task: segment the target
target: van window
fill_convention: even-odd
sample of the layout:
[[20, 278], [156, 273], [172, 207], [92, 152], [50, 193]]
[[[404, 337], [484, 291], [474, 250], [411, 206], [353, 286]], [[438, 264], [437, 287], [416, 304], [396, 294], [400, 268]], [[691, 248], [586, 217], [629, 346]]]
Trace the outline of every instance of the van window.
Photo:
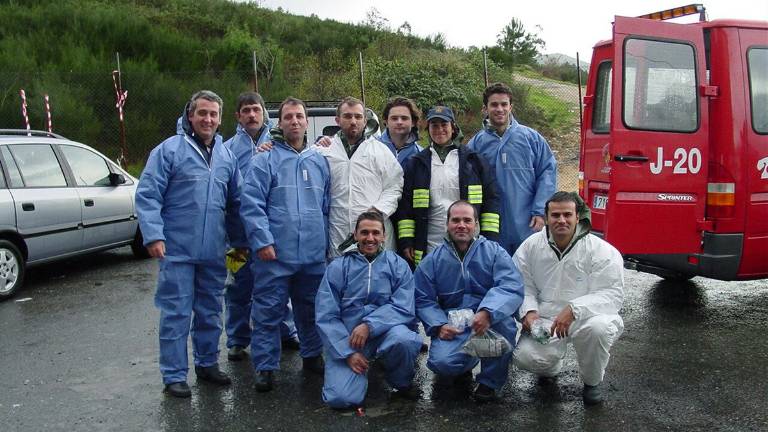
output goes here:
[[608, 133], [610, 128], [611, 100], [612, 76], [612, 63], [607, 61], [600, 64], [598, 68], [597, 75], [596, 90], [594, 106], [592, 114], [592, 130], [596, 133]]
[[26, 187], [61, 187], [66, 186], [66, 181], [59, 162], [50, 145], [44, 144], [38, 144], [36, 145], [13, 145], [9, 146], [15, 160], [21, 173], [24, 183]]
[[751, 111], [753, 128], [757, 134], [768, 134], [768, 48], [750, 48], [747, 53], [751, 102]]
[[694, 48], [684, 43], [638, 39], [625, 40], [624, 53], [624, 89], [623, 121], [628, 128], [651, 130], [681, 132], [694, 132], [698, 127], [697, 85]]
[[97, 154], [89, 150], [69, 145], [62, 145], [60, 148], [66, 157], [78, 186], [111, 186], [109, 178], [110, 171], [105, 161]]

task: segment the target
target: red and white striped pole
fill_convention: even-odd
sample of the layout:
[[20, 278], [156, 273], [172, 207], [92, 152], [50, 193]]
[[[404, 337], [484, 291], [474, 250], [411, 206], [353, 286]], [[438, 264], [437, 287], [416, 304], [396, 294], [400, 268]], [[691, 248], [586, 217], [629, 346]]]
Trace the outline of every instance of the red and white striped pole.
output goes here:
[[[29, 119], [27, 111], [27, 106], [26, 95], [24, 89], [20, 89], [20, 94], [22, 102], [22, 115], [24, 119], [27, 131], [31, 130]], [[31, 136], [31, 133], [28, 132], [28, 136]]]
[[50, 95], [46, 94], [44, 95], [45, 109], [47, 121], [47, 130], [50, 135], [52, 132], [52, 119], [50, 105], [49, 96]]

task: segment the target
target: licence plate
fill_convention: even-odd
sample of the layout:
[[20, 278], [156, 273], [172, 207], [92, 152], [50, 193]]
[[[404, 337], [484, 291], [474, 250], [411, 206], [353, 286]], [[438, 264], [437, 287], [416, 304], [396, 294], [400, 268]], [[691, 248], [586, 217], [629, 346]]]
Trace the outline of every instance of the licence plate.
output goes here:
[[607, 205], [608, 199], [609, 198], [605, 195], [599, 195], [597, 194], [593, 196], [593, 209], [598, 209], [605, 210]]

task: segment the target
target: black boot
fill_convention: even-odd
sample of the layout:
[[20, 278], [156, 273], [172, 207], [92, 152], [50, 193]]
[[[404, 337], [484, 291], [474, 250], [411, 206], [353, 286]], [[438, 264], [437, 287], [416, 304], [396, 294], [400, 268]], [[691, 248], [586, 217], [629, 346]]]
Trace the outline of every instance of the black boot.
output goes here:
[[231, 379], [224, 373], [220, 371], [218, 365], [213, 365], [215, 366], [205, 367], [195, 366], [195, 372], [198, 380], [200, 380], [220, 385], [226, 386], [231, 384]]
[[267, 392], [273, 390], [273, 371], [269, 370], [264, 371], [257, 371], [255, 378], [255, 389], [259, 392]]
[[308, 371], [322, 375], [324, 372], [324, 361], [322, 356], [317, 355], [319, 356], [303, 358], [303, 369]]
[[186, 382], [177, 382], [175, 383], [171, 383], [166, 385], [164, 391], [172, 396], [180, 398], [189, 398], [191, 395], [191, 391], [189, 387]]

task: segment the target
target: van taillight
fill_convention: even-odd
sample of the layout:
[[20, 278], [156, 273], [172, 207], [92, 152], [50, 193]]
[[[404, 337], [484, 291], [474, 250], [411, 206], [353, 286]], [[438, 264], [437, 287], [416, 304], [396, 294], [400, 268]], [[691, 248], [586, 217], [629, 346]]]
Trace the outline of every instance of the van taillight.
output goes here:
[[586, 200], [587, 197], [584, 194], [584, 172], [580, 171], [579, 170], [578, 177], [578, 194]]
[[707, 183], [707, 203], [706, 214], [707, 218], [729, 218], [734, 216], [735, 210], [735, 183]]

